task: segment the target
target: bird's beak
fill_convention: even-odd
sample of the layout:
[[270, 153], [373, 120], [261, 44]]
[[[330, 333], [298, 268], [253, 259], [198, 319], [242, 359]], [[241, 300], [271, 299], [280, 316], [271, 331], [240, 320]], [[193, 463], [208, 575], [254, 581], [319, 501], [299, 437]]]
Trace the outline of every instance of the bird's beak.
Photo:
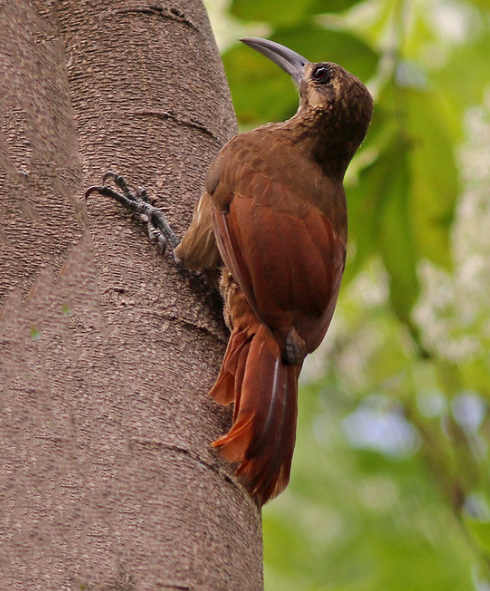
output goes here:
[[304, 57], [290, 49], [277, 43], [267, 39], [250, 37], [239, 39], [244, 43], [264, 55], [290, 75], [295, 81], [299, 85], [303, 77], [304, 71], [304, 66], [309, 62]]

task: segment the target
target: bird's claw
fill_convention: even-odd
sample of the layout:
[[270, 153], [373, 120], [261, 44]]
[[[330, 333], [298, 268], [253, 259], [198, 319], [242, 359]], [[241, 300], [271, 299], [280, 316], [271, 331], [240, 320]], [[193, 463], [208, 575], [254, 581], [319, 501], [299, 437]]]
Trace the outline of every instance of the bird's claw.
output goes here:
[[[108, 196], [116, 200], [128, 209], [139, 214], [141, 219], [147, 223], [147, 228], [150, 240], [156, 242], [163, 254], [169, 241], [174, 249], [179, 242], [176, 236], [171, 229], [163, 213], [149, 202], [147, 191], [140, 186], [134, 193], [128, 186], [123, 176], [108, 170], [102, 177], [102, 185], [94, 185], [88, 188], [85, 193], [85, 200], [91, 194], [95, 192], [105, 196]], [[115, 190], [104, 184], [111, 179], [121, 192]]]
[[105, 184], [109, 178], [113, 180], [117, 183], [116, 179], [122, 179], [124, 180], [122, 176], [117, 174], [117, 173], [111, 171], [107, 171], [103, 176], [102, 179], [102, 183]]
[[89, 187], [85, 193], [85, 199], [93, 192], [98, 192], [101, 194], [111, 196], [110, 193], [114, 193], [116, 192], [107, 185], [107, 180], [112, 180], [117, 187], [122, 191], [123, 196], [132, 201], [138, 201], [139, 193], [143, 191], [145, 198], [142, 199], [147, 202], [147, 193], [145, 189], [139, 188], [136, 194], [131, 191], [123, 176], [111, 171], [107, 171], [102, 178], [102, 185], [96, 185]]

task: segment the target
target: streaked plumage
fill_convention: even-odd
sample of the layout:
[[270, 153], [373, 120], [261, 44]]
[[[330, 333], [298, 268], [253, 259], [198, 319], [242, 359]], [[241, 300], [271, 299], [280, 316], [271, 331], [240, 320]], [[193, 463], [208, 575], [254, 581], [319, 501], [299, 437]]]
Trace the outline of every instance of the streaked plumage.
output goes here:
[[225, 316], [231, 335], [220, 374], [210, 394], [221, 404], [235, 403], [233, 424], [229, 432], [212, 444], [230, 461], [240, 462], [237, 472], [262, 504], [277, 495], [287, 486], [295, 440], [298, 378], [305, 356], [317, 348], [328, 329], [336, 303], [345, 261], [347, 233], [347, 211], [342, 181], [347, 165], [366, 134], [372, 110], [372, 97], [359, 80], [335, 64], [312, 64], [290, 50], [268, 41], [255, 39], [245, 41], [272, 59], [299, 82], [301, 101], [298, 113], [287, 122], [270, 124], [235, 137], [225, 145], [211, 166], [206, 179], [205, 191], [196, 208], [192, 223], [174, 254], [189, 269], [222, 269], [220, 287], [225, 303]]

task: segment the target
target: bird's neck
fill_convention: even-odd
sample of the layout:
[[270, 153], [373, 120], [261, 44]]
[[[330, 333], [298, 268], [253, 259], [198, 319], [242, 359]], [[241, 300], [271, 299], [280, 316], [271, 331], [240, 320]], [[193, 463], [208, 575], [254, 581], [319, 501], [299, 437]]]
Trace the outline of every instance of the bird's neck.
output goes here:
[[310, 153], [330, 177], [342, 180], [348, 165], [364, 137], [365, 132], [360, 127], [357, 121], [346, 121], [345, 118], [336, 117], [330, 112], [309, 110], [305, 111], [300, 109], [293, 117], [284, 123], [293, 143], [300, 144], [302, 149]]

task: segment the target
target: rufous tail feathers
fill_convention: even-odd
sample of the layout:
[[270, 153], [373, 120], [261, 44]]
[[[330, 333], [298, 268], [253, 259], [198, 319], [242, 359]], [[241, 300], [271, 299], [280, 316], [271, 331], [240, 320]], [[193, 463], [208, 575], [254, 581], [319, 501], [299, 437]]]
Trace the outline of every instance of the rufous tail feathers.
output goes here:
[[233, 423], [229, 432], [212, 444], [230, 462], [241, 462], [236, 473], [242, 478], [250, 492], [262, 504], [281, 493], [288, 484], [296, 434], [298, 377], [302, 364], [288, 364], [282, 360], [280, 348], [268, 328], [254, 317], [254, 325], [240, 323], [233, 329], [219, 376], [210, 394], [217, 402], [224, 404], [235, 403]]

